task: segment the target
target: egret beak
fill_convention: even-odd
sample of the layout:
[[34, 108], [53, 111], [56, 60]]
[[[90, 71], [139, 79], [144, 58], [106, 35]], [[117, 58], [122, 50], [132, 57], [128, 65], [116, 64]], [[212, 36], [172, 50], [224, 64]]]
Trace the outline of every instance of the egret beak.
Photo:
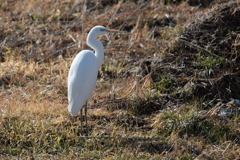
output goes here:
[[117, 30], [107, 29], [107, 32], [114, 33], [128, 34], [132, 34], [129, 32], [125, 31], [121, 31]]
[[108, 32], [118, 33], [122, 33], [122, 31], [110, 29], [105, 30]]

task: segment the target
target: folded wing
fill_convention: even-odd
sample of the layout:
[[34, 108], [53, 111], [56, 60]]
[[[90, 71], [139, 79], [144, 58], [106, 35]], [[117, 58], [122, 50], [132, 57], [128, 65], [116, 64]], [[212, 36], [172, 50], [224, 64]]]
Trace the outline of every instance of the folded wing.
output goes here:
[[74, 116], [78, 114], [85, 102], [89, 100], [96, 85], [96, 82], [98, 71], [97, 61], [95, 56], [92, 51], [84, 50], [79, 53], [75, 58], [71, 65], [68, 77], [68, 103], [69, 103], [68, 107], [68, 111]]

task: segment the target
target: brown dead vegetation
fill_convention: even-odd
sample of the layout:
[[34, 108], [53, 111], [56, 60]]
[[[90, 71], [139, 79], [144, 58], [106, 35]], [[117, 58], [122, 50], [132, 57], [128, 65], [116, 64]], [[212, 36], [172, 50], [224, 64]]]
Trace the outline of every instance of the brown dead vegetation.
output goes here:
[[142, 76], [144, 76], [150, 73], [152, 76], [153, 81], [157, 82], [162, 74], [166, 74], [171, 77], [175, 77], [176, 85], [171, 87], [174, 92], [178, 88], [182, 88], [172, 95], [172, 96], [185, 99], [197, 97], [204, 97], [208, 99], [221, 99], [226, 100], [230, 98], [234, 98], [238, 99], [240, 97], [239, 93], [240, 85], [239, 86], [240, 78], [240, 70], [239, 40], [239, 28], [240, 8], [238, 3], [227, 3], [222, 5], [217, 6], [210, 11], [204, 14], [196, 16], [185, 28], [183, 32], [176, 41], [174, 45], [170, 47], [166, 53], [171, 53], [171, 56], [167, 56], [161, 59], [153, 58], [145, 59], [140, 62]]
[[[134, 159], [188, 159], [201, 158], [206, 159], [237, 158], [239, 154], [239, 104], [234, 99], [229, 102], [229, 98], [240, 99], [240, 91], [239, 24], [240, 14], [239, 3], [234, 2], [217, 5], [225, 0], [201, 1], [170, 1], [153, 0], [145, 1], [138, 0], [122, 1], [94, 1], [90, 0], [85, 2], [72, 0], [60, 1], [55, 0], [47, 1], [37, 0], [23, 1], [1, 0], [0, 11], [4, 15], [0, 17], [0, 88], [0, 115], [1, 121], [0, 138], [1, 158], [17, 157], [23, 159], [27, 156], [43, 159], [77, 159], [85, 157], [91, 159], [116, 159], [116, 157]], [[67, 79], [68, 69], [74, 57], [81, 49], [90, 49], [85, 43], [87, 32], [95, 25], [103, 25], [110, 28], [123, 30], [132, 34], [112, 35], [99, 37], [105, 47], [105, 61], [99, 72], [97, 83], [89, 108], [89, 123], [92, 139], [79, 138], [78, 121], [67, 112]], [[101, 136], [111, 137], [105, 139]]]

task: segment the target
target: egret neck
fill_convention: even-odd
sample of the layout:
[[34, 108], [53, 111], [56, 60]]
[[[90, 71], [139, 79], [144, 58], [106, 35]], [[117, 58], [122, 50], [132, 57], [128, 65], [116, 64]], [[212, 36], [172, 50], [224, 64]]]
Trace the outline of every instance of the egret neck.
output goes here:
[[90, 32], [87, 38], [87, 43], [91, 48], [95, 50], [95, 55], [97, 59], [98, 63], [98, 68], [100, 68], [103, 62], [104, 58], [104, 48], [102, 44], [99, 40], [96, 40], [97, 34], [96, 36], [95, 32]]

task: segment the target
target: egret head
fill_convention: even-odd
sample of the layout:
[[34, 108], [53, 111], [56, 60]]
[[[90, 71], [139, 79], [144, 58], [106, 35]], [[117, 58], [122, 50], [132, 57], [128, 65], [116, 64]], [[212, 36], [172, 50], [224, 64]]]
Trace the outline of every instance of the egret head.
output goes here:
[[105, 34], [112, 33], [116, 32], [114, 33], [121, 32], [117, 30], [112, 30], [107, 28], [103, 26], [96, 26], [92, 28], [90, 32], [91, 34], [91, 32], [95, 35], [100, 35]]

